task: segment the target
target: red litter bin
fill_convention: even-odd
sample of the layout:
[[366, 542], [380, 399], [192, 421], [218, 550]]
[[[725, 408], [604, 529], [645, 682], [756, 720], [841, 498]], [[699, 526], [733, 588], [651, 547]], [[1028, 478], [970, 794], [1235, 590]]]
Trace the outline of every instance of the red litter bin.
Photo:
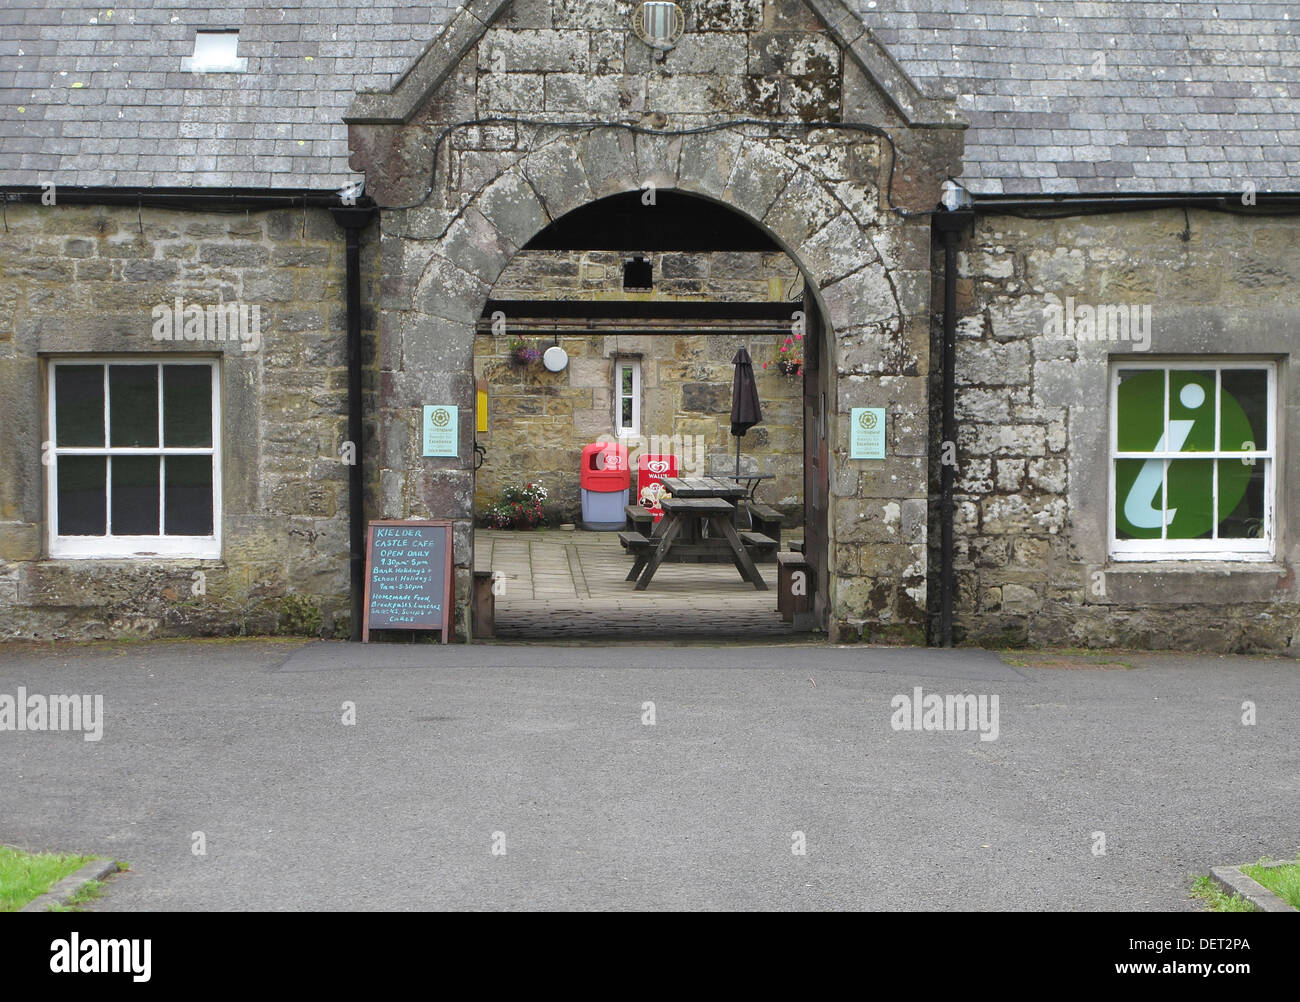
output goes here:
[[622, 442], [591, 443], [583, 448], [580, 472], [582, 523], [584, 529], [596, 531], [614, 531], [623, 529], [625, 520], [623, 508], [627, 503], [630, 478], [627, 448]]
[[652, 513], [656, 523], [662, 519], [663, 511], [660, 502], [664, 489], [661, 481], [668, 477], [676, 477], [678, 472], [676, 455], [641, 455], [638, 460], [637, 503]]

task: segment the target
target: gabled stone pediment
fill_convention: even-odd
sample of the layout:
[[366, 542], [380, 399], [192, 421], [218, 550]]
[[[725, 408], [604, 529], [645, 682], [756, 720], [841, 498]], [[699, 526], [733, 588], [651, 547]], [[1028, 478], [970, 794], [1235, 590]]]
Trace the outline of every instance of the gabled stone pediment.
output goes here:
[[[359, 92], [344, 120], [350, 124], [401, 124], [411, 121], [432, 98], [484, 36], [516, 5], [526, 8], [530, 0], [472, 0], [457, 10], [436, 38], [389, 92]], [[800, 4], [812, 13], [826, 35], [839, 46], [863, 77], [878, 91], [885, 104], [908, 126], [918, 128], [963, 128], [967, 125], [952, 99], [925, 96], [865, 24], [857, 13], [841, 0], [783, 0], [791, 4]], [[614, 32], [627, 25], [633, 5], [625, 0], [617, 0], [618, 11], [626, 10], [624, 18], [600, 25]], [[585, 0], [547, 0], [553, 4], [580, 11]], [[745, 0], [719, 0], [744, 13]], [[732, 31], [744, 30], [744, 20], [739, 16]], [[636, 76], [636, 68], [627, 68], [624, 76]], [[696, 4], [707, 4], [711, 0], [696, 0]], [[799, 117], [791, 113], [779, 117]], [[768, 117], [756, 112], [755, 118]]]

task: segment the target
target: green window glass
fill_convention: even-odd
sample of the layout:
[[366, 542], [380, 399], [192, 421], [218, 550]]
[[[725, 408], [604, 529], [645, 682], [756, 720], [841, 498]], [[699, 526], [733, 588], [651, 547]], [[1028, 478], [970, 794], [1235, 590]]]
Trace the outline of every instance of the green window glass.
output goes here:
[[1187, 363], [1141, 366], [1127, 364], [1115, 369], [1112, 451], [1112, 548], [1119, 552], [1166, 552], [1185, 555], [1261, 552], [1272, 535], [1270, 497], [1273, 465], [1269, 430], [1273, 401], [1273, 371], [1267, 366]]

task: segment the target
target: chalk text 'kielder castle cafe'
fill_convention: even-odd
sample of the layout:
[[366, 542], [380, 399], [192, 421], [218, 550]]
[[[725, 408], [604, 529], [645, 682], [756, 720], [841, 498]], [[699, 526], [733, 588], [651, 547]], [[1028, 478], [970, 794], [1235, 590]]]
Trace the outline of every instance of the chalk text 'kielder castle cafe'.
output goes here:
[[[269, 632], [292, 611], [320, 636], [360, 637], [369, 523], [446, 521], [450, 635], [474, 631], [475, 579], [511, 567], [495, 617], [531, 607], [542, 636], [589, 613], [603, 635], [660, 615], [669, 634], [735, 593], [747, 621], [821, 632], [831, 641], [1158, 646], [1226, 651], [1300, 651], [1296, 462], [1300, 392], [1292, 364], [1300, 339], [1300, 49], [1284, 5], [792, 0], [490, 0], [278, 6], [139, 3], [128, 10], [17, 0], [0, 12], [0, 589], [0, 637], [45, 639]], [[671, 456], [680, 482], [731, 477], [745, 496], [699, 500], [694, 523], [669, 511], [682, 561], [649, 568], [650, 587], [623, 578], [667, 546], [638, 506], [638, 461]], [[583, 455], [598, 442], [627, 463], [626, 535], [584, 529]], [[733, 377], [747, 352], [762, 420], [732, 436]], [[795, 565], [807, 584], [792, 618], [777, 576]], [[540, 511], [544, 528], [506, 527], [509, 512]]]

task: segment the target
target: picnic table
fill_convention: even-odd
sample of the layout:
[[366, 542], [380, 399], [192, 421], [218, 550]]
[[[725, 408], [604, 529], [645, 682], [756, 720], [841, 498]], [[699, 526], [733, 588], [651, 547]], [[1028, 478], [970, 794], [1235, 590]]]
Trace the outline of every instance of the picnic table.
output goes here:
[[[719, 498], [738, 503], [746, 498], [746, 488], [732, 478], [714, 477], [670, 477], [663, 480], [664, 490], [670, 496], [680, 498]], [[694, 534], [707, 532], [707, 523], [697, 523], [683, 527], [683, 542], [698, 543], [702, 537]], [[662, 525], [662, 520], [656, 528], [656, 536]], [[733, 510], [732, 523], [736, 524], [735, 514]]]
[[726, 500], [738, 500], [746, 495], [746, 488], [739, 483], [728, 479], [713, 477], [668, 477], [663, 480], [664, 490], [674, 498], [720, 498]]
[[733, 480], [745, 486], [746, 490], [745, 499], [752, 503], [756, 500], [755, 495], [757, 488], [763, 480], [774, 479], [775, 474], [738, 474], [726, 476], [726, 480]]
[[[627, 541], [636, 554], [636, 560], [626, 580], [637, 580], [636, 590], [645, 590], [661, 565], [671, 552], [683, 552], [695, 555], [729, 555], [743, 579], [750, 582], [756, 590], [767, 590], [767, 586], [733, 523], [734, 507], [728, 500], [715, 497], [682, 498], [674, 496], [661, 501], [665, 515], [648, 541], [634, 533], [639, 539]], [[708, 526], [717, 534], [706, 539], [702, 530]], [[680, 541], [684, 534], [689, 535], [689, 541]]]

